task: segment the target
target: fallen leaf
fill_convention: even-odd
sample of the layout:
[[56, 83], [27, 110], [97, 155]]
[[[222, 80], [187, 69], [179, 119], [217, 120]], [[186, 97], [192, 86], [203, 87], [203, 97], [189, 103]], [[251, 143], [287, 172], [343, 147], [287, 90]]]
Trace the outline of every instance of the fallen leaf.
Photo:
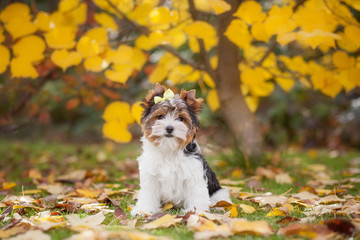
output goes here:
[[67, 220], [72, 227], [79, 228], [81, 229], [82, 228], [94, 227], [100, 225], [105, 219], [104, 213], [100, 212], [97, 214], [93, 215], [89, 215], [83, 218], [81, 218], [77, 215], [75, 214], [71, 214], [67, 216], [66, 215]]
[[163, 211], [166, 211], [172, 208], [173, 208], [173, 206], [172, 202], [169, 202], [165, 204], [163, 208]]
[[116, 219], [125, 219], [127, 218], [127, 214], [119, 207], [117, 207], [114, 212], [114, 215]]
[[324, 221], [324, 224], [331, 230], [350, 237], [351, 236], [353, 235], [356, 230], [356, 228], [348, 219], [344, 219], [339, 218], [335, 219], [329, 219]]
[[251, 214], [255, 211], [257, 210], [253, 207], [245, 204], [240, 204], [239, 207], [246, 213]]
[[300, 219], [295, 217], [289, 216], [287, 216], [275, 222], [278, 224], [283, 225], [285, 225], [293, 222], [297, 222], [301, 220]]
[[142, 229], [150, 229], [165, 228], [170, 227], [170, 226], [175, 224], [181, 221], [181, 218], [176, 218], [176, 216], [168, 214], [165, 214], [165, 215], [156, 220], [146, 224], [142, 226]]
[[275, 177], [275, 179], [276, 183], [283, 184], [292, 184], [293, 180], [291, 178], [288, 173], [279, 173], [281, 174], [277, 174]]
[[235, 220], [230, 223], [230, 224], [232, 232], [236, 233], [249, 234], [267, 236], [271, 235], [273, 233], [273, 229], [271, 227], [267, 222], [263, 221], [251, 221], [239, 220]]
[[8, 240], [49, 240], [51, 239], [50, 235], [48, 235], [44, 233], [40, 230], [30, 230], [23, 234], [21, 234], [11, 238], [8, 238]]
[[266, 217], [272, 217], [281, 216], [285, 216], [289, 213], [288, 212], [283, 210], [284, 209], [278, 208], [274, 208], [270, 210], [271, 211], [267, 213]]
[[311, 193], [307, 191], [302, 191], [302, 192], [290, 195], [293, 197], [303, 200], [311, 200], [315, 199], [316, 200], [320, 199], [320, 197]]
[[278, 230], [278, 234], [286, 236], [290, 236], [295, 235], [312, 239], [328, 239], [334, 236], [334, 232], [328, 229], [327, 226], [319, 224], [301, 223], [295, 223], [297, 224], [292, 224]]

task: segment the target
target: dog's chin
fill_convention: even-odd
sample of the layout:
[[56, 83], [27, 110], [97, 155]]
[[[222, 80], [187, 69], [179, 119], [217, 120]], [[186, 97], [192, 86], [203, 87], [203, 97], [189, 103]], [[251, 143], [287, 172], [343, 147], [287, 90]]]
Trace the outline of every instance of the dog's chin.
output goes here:
[[168, 151], [175, 151], [181, 149], [184, 145], [184, 140], [175, 136], [176, 135], [170, 134], [163, 134], [165, 135], [154, 137], [154, 136], [147, 139], [151, 142], [158, 148], [161, 150]]

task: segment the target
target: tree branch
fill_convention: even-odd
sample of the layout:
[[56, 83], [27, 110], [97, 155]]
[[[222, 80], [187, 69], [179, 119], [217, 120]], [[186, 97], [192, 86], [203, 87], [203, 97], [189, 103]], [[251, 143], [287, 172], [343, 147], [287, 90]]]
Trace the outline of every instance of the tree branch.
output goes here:
[[260, 67], [266, 59], [270, 54], [271, 53], [275, 50], [276, 46], [276, 40], [274, 39], [269, 45], [267, 50], [259, 61], [259, 63], [258, 61], [255, 65], [255, 67]]
[[[205, 66], [205, 70], [211, 77], [211, 78], [215, 80], [217, 78], [217, 74], [216, 73], [213, 69], [210, 63], [210, 60], [207, 52], [205, 46], [203, 39], [198, 39], [199, 46], [200, 50], [200, 55]], [[198, 20], [197, 11], [195, 7], [194, 0], [189, 0], [189, 10], [193, 20], [195, 21]]]
[[[147, 36], [150, 34], [150, 30], [146, 27], [138, 24], [130, 19], [110, 0], [106, 0], [106, 1], [111, 7], [117, 13], [127, 22], [135, 29]], [[204, 67], [196, 63], [191, 60], [186, 58], [183, 56], [173, 48], [166, 45], [159, 45], [158, 47], [172, 54], [178, 58], [183, 62], [191, 66], [196, 69], [205, 71]]]

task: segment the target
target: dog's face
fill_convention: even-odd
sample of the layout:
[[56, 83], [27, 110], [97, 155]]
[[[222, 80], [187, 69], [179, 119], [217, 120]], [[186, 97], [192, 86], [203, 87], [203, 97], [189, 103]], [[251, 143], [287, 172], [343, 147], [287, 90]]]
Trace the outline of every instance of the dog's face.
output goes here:
[[202, 99], [195, 99], [195, 90], [187, 91], [182, 90], [180, 94], [176, 94], [171, 100], [165, 100], [155, 103], [154, 97], [163, 97], [166, 88], [157, 83], [154, 90], [150, 90], [145, 99], [143, 104], [144, 110], [141, 121], [142, 125], [142, 129], [145, 137], [156, 146], [163, 146], [167, 148], [175, 149], [184, 147], [192, 141], [199, 127], [199, 121], [197, 115], [201, 109]]

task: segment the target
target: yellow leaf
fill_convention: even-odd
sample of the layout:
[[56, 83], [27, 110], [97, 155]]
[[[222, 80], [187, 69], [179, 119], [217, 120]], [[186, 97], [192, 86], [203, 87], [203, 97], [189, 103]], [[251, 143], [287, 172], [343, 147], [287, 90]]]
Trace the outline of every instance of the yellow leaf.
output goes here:
[[9, 66], [10, 60], [10, 52], [6, 46], [0, 45], [0, 57], [1, 55], [0, 62], [0, 74], [6, 71], [8, 64]]
[[345, 36], [349, 38], [352, 42], [356, 43], [358, 47], [360, 45], [359, 41], [360, 37], [360, 28], [352, 25], [347, 25], [346, 27], [345, 25], [344, 32]]
[[129, 104], [125, 102], [116, 101], [111, 103], [106, 107], [106, 108], [102, 117], [104, 120], [108, 122], [113, 121], [120, 121], [126, 124], [130, 124], [134, 122], [134, 118], [132, 117]]
[[165, 227], [167, 227], [169, 223], [171, 223], [176, 216], [174, 215], [167, 214], [163, 216], [156, 220], [146, 224], [142, 226], [142, 229], [155, 229]]
[[137, 48], [133, 48], [133, 53], [130, 60], [130, 64], [132, 68], [138, 71], [140, 71], [145, 63], [146, 63], [147, 59], [146, 55], [139, 49]]
[[322, 30], [317, 29], [312, 32], [299, 31], [297, 34], [297, 39], [302, 41], [306, 44], [310, 46], [314, 49], [320, 44], [331, 47], [335, 47], [335, 39], [340, 39], [339, 35], [334, 33], [328, 32], [326, 32]]
[[[211, 12], [211, 7], [208, 0], [195, 0], [194, 3], [196, 9], [204, 12]], [[184, 4], [182, 1], [180, 4]]]
[[110, 79], [112, 81], [122, 83], [126, 83], [128, 79], [133, 71], [133, 70], [129, 65], [125, 64], [117, 64], [112, 66], [113, 70], [106, 70], [105, 73], [106, 78]]
[[251, 221], [237, 220], [233, 220], [231, 224], [231, 230], [235, 233], [252, 233], [252, 234], [268, 236], [272, 234], [274, 232], [273, 231], [270, 225], [265, 221]]
[[80, 63], [82, 59], [81, 55], [79, 52], [73, 51], [70, 52], [64, 49], [62, 50], [56, 50], [52, 53], [51, 58], [51, 59], [55, 64], [63, 69], [64, 72], [68, 67], [73, 66], [80, 64]]
[[169, 210], [169, 209], [173, 208], [173, 206], [172, 202], [169, 202], [165, 204], [162, 210], [165, 211]]
[[289, 32], [291, 33], [282, 33], [278, 34], [276, 38], [279, 43], [283, 46], [297, 39], [297, 33], [293, 32]]
[[11, 61], [10, 66], [12, 77], [27, 78], [33, 78], [33, 79], [38, 77], [38, 73], [35, 68], [27, 59], [21, 58], [13, 58]]
[[285, 6], [280, 8], [276, 5], [274, 5], [269, 12], [269, 15], [264, 22], [264, 27], [267, 33], [270, 35], [285, 33], [291, 32], [291, 31], [295, 29], [297, 25], [295, 23], [291, 18], [292, 14], [292, 7], [288, 6]]
[[115, 21], [112, 16], [104, 12], [99, 12], [101, 13], [96, 13], [94, 16], [95, 21], [103, 27], [106, 28], [112, 29], [114, 31], [118, 31], [118, 27]]
[[343, 33], [338, 33], [340, 39], [337, 40], [337, 45], [342, 49], [348, 52], [356, 52], [359, 47], [360, 47], [360, 43], [358, 42], [354, 42], [348, 37]]
[[255, 69], [249, 68], [244, 69], [241, 73], [241, 82], [246, 85], [249, 86], [256, 86], [262, 84], [265, 80], [265, 78], [264, 73], [260, 67], [256, 67]]
[[2, 185], [2, 189], [10, 189], [15, 187], [18, 185], [14, 182], [3, 182]]
[[251, 214], [255, 211], [257, 210], [253, 207], [245, 204], [241, 204], [239, 205], [240, 207], [245, 213], [250, 214]]
[[253, 24], [255, 23], [262, 22], [266, 16], [262, 11], [262, 7], [261, 6], [258, 2], [254, 1], [244, 1], [239, 7], [234, 15], [235, 16], [242, 19], [249, 24]]
[[231, 5], [226, 2], [227, 1], [221, 0], [210, 0], [208, 1], [212, 9], [214, 10], [215, 14], [221, 14], [225, 12], [230, 10], [231, 9]]
[[79, 53], [81, 53], [84, 58], [94, 57], [94, 56], [98, 55], [101, 51], [102, 50], [99, 44], [100, 43], [98, 43], [87, 36], [82, 36], [84, 37], [81, 37], [77, 44], [76, 48]]
[[147, 51], [152, 49], [155, 45], [150, 43], [149, 37], [146, 36], [146, 35], [142, 35], [138, 37], [137, 38], [135, 41], [135, 46], [140, 49], [147, 50]]
[[13, 18], [5, 24], [5, 27], [6, 29], [14, 39], [34, 33], [37, 29], [37, 26], [28, 19], [24, 18]]
[[251, 44], [252, 38], [249, 32], [246, 24], [242, 20], [236, 19], [231, 22], [226, 31], [224, 34], [227, 38], [241, 48], [245, 48], [249, 46]]
[[332, 56], [333, 65], [338, 68], [341, 69], [348, 69], [352, 68], [355, 64], [355, 58], [353, 57], [349, 57], [348, 54], [342, 51], [336, 51]]
[[112, 62], [119, 65], [125, 64], [129, 64], [131, 59], [132, 59], [134, 52], [133, 48], [129, 46], [125, 45], [121, 45], [116, 49], [118, 50], [114, 51], [112, 50], [107, 52], [107, 57], [106, 57], [109, 62]]
[[16, 57], [26, 58], [29, 62], [33, 63], [41, 60], [44, 58], [43, 51], [44, 53], [46, 47], [45, 43], [41, 37], [35, 35], [32, 35], [22, 38], [13, 45], [13, 52]]
[[170, 26], [168, 25], [173, 22], [174, 18], [174, 12], [170, 11], [168, 8], [161, 6], [153, 9], [152, 10], [149, 14], [148, 16], [149, 16], [150, 23], [153, 27], [154, 25], [156, 29], [166, 29]]
[[325, 71], [324, 69], [318, 69], [320, 70], [311, 75], [311, 80], [315, 89], [319, 89], [320, 90], [325, 94], [329, 96], [334, 97], [341, 91], [342, 87], [340, 83], [336, 80], [333, 73], [329, 71]]
[[154, 84], [155, 83], [160, 83], [164, 81], [168, 74], [168, 69], [165, 67], [161, 65], [158, 65], [153, 71], [150, 75], [149, 78], [150, 83]]
[[204, 72], [202, 73], [203, 79], [203, 80], [207, 86], [211, 88], [215, 88], [215, 84], [213, 80], [208, 73]]
[[103, 126], [103, 133], [105, 137], [120, 143], [126, 143], [131, 141], [132, 137], [131, 133], [128, 131], [127, 126], [125, 123], [114, 120], [115, 121], [106, 122]]
[[220, 104], [218, 98], [217, 91], [215, 89], [211, 89], [213, 90], [210, 90], [207, 96], [207, 102], [210, 108], [213, 112], [219, 109], [220, 108]]
[[88, 31], [86, 32], [85, 36], [89, 37], [91, 39], [89, 40], [95, 41], [100, 45], [107, 45], [108, 43], [107, 30], [105, 28], [101, 27], [96, 27], [98, 28], [92, 28]]
[[76, 43], [75, 38], [76, 30], [70, 27], [57, 27], [52, 29], [47, 33], [45, 34], [45, 38], [48, 45], [50, 47], [58, 49], [70, 49], [74, 47]]
[[61, 0], [59, 3], [58, 8], [60, 12], [64, 13], [69, 12], [74, 9], [79, 5], [79, 0]]
[[[168, 31], [168, 40], [170, 45], [176, 48], [180, 47], [182, 45], [186, 42], [187, 38], [185, 33], [183, 32], [183, 28], [180, 26], [176, 26], [178, 27], [172, 28]], [[214, 38], [212, 38], [208, 40], [212, 40]], [[208, 42], [207, 40], [206, 42]]]
[[85, 59], [84, 64], [85, 69], [89, 71], [95, 72], [99, 72], [103, 70], [109, 66], [107, 65], [109, 65], [107, 61], [99, 56], [96, 56], [92, 57]]
[[149, 24], [149, 20], [148, 18], [149, 14], [157, 4], [156, 1], [149, 1], [145, 2], [142, 2], [137, 5], [135, 9], [130, 12], [129, 11], [128, 18], [136, 22], [141, 25], [147, 25]]
[[216, 37], [216, 32], [213, 26], [206, 22], [202, 21], [195, 21], [185, 26], [184, 29], [185, 33], [186, 33], [190, 36], [202, 39], [212, 38]]
[[36, 15], [36, 18], [34, 22], [34, 23], [40, 31], [46, 32], [50, 30], [50, 24], [51, 20], [49, 14], [45, 12], [41, 11]]
[[141, 107], [142, 102], [137, 102], [133, 104], [131, 108], [131, 113], [134, 119], [135, 119], [138, 124], [141, 124], [141, 117], [144, 110], [142, 106]]
[[358, 86], [360, 87], [360, 68], [353, 68], [351, 69], [350, 69], [348, 73], [348, 77], [349, 81], [353, 82]]
[[0, 20], [5, 23], [6, 23], [10, 21], [15, 18], [21, 18], [25, 19], [30, 20], [31, 16], [30, 14], [30, 10], [29, 6], [23, 3], [14, 3], [7, 5], [5, 9], [1, 12], [0, 16]]
[[267, 30], [265, 28], [263, 23], [255, 23], [251, 28], [251, 33], [255, 40], [261, 41], [268, 42], [271, 36], [271, 34], [267, 33]]
[[269, 213], [265, 216], [268, 217], [284, 216], [287, 215], [287, 212], [281, 209], [277, 208], [272, 208], [274, 209], [271, 209]]
[[231, 208], [230, 209], [230, 217], [234, 218], [238, 217], [238, 204], [232, 204]]
[[191, 67], [192, 66], [179, 64], [169, 72], [168, 79], [172, 81], [171, 82], [175, 84], [179, 84], [184, 82], [185, 78], [193, 72], [193, 68]]
[[250, 96], [246, 96], [245, 99], [245, 103], [246, 101], [248, 108], [249, 106], [250, 111], [254, 113], [254, 111], [255, 113], [258, 107], [259, 101], [260, 100], [256, 97]]

